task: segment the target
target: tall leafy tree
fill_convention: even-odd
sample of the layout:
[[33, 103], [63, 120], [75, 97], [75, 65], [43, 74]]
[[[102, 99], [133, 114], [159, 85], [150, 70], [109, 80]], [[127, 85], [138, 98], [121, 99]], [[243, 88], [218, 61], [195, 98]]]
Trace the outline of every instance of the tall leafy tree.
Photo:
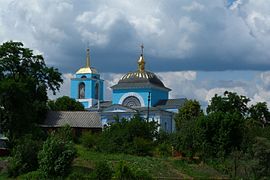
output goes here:
[[198, 101], [194, 100], [188, 100], [182, 105], [184, 106], [180, 107], [179, 111], [176, 115], [175, 118], [176, 126], [177, 130], [181, 129], [181, 126], [186, 122], [188, 122], [199, 117], [203, 115], [203, 110], [202, 112], [201, 107]]
[[239, 95], [237, 93], [225, 91], [224, 94], [224, 96], [218, 96], [217, 94], [211, 99], [210, 104], [207, 108], [207, 113], [219, 112], [228, 113], [235, 113], [233, 112], [239, 113], [243, 116], [247, 115], [248, 109], [247, 105], [250, 100], [250, 99], [245, 96]]
[[256, 104], [251, 106], [249, 110], [250, 114], [251, 121], [252, 119], [254, 122], [262, 127], [264, 127], [268, 124], [270, 123], [270, 113], [267, 106], [266, 102], [259, 102]]
[[249, 108], [248, 108], [247, 104], [250, 100], [246, 97], [232, 92], [225, 91], [223, 96], [216, 95], [212, 98], [208, 107], [207, 108], [207, 112], [208, 114], [205, 119], [201, 120], [199, 124], [203, 132], [204, 142], [205, 148], [204, 146], [204, 151], [214, 156], [223, 156], [228, 155], [231, 151], [235, 149], [239, 149], [242, 143], [244, 134], [244, 122], [247, 117]]
[[78, 102], [71, 98], [67, 96], [63, 96], [63, 97], [58, 98], [54, 101], [49, 101], [48, 104], [50, 110], [55, 111], [82, 111], [84, 110], [84, 106], [79, 102]]
[[194, 100], [187, 100], [179, 110], [175, 117], [176, 126], [177, 132], [173, 138], [175, 142], [173, 142], [173, 146], [178, 150], [185, 154], [186, 155], [192, 157], [199, 151], [200, 147], [200, 140], [201, 142], [200, 133], [201, 131], [197, 123], [198, 119], [203, 118], [203, 112], [200, 105], [198, 101]]
[[59, 89], [62, 82], [61, 74], [59, 73], [57, 69], [51, 67], [47, 67], [42, 56], [40, 55], [34, 55], [32, 50], [25, 48], [21, 42], [8, 41], [0, 45], [0, 129], [12, 139], [20, 136], [33, 130], [36, 124], [43, 120], [46, 110], [47, 94], [47, 90], [52, 90], [54, 94]]

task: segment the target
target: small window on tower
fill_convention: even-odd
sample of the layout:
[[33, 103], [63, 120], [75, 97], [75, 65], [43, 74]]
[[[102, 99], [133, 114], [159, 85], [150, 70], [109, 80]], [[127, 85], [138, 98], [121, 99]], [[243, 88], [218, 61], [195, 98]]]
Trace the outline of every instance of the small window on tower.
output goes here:
[[100, 84], [96, 83], [95, 88], [95, 99], [99, 99], [99, 85]]
[[79, 90], [78, 94], [78, 98], [80, 99], [84, 99], [85, 97], [85, 85], [82, 81], [79, 85], [78, 92]]
[[86, 76], [84, 75], [82, 76], [80, 77], [82, 78], [86, 78]]

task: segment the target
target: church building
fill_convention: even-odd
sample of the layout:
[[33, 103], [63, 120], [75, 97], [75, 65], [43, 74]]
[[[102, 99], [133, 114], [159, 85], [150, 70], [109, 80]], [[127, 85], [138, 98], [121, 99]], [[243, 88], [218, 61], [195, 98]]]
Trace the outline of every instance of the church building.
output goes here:
[[79, 69], [71, 80], [71, 97], [82, 103], [84, 105], [85, 109], [91, 112], [98, 112], [103, 126], [107, 126], [115, 121], [115, 117], [120, 119], [124, 118], [129, 119], [137, 114], [149, 121], [157, 121], [161, 129], [167, 132], [171, 132], [175, 130], [174, 115], [186, 100], [185, 98], [175, 99], [169, 99], [169, 92], [172, 90], [165, 86], [161, 80], [152, 72], [148, 71], [145, 67], [146, 63], [143, 52], [143, 46], [140, 47], [142, 51], [137, 62], [138, 63], [137, 70], [125, 74], [116, 84], [111, 87], [112, 91], [112, 101], [104, 101], [104, 80], [101, 79], [97, 70], [90, 65], [90, 52], [87, 48], [86, 66]]

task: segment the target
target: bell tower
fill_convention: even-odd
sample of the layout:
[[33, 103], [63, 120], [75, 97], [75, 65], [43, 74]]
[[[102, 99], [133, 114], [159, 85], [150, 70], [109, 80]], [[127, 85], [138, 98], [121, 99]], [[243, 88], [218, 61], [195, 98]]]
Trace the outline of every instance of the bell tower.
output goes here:
[[96, 69], [92, 67], [91, 68], [90, 59], [90, 50], [88, 47], [86, 54], [86, 66], [81, 68], [75, 73], [74, 78], [71, 79], [71, 98], [75, 99], [80, 102], [82, 103], [85, 108], [89, 108], [98, 103], [104, 100], [104, 91], [103, 93], [104, 87], [104, 80], [100, 79], [100, 75]]

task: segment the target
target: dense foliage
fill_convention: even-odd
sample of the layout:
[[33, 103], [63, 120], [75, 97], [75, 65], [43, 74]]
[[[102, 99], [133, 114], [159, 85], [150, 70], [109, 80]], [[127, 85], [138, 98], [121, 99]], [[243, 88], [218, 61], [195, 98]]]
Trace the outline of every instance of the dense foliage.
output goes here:
[[38, 154], [39, 169], [46, 177], [50, 177], [65, 176], [67, 175], [71, 167], [71, 164], [76, 154], [76, 150], [72, 141], [72, 137], [69, 135], [71, 131], [72, 130], [68, 131], [68, 127], [64, 127], [64, 128], [60, 130], [60, 132], [51, 134], [44, 143], [42, 149]]
[[143, 119], [139, 116], [135, 116], [129, 120], [123, 119], [121, 121], [117, 121], [111, 125], [102, 133], [98, 143], [98, 149], [101, 151], [114, 153], [115, 152], [122, 153], [126, 153], [140, 155], [151, 155], [153, 148], [153, 141], [157, 134], [157, 122], [148, 122]]
[[198, 156], [208, 162], [216, 162], [217, 168], [229, 174], [233, 177], [238, 177], [261, 178], [269, 176], [269, 150], [270, 134], [269, 119], [270, 115], [266, 103], [262, 103], [260, 102], [249, 107], [248, 104], [249, 100], [247, 97], [226, 91], [223, 96], [215, 95], [211, 100], [209, 105], [206, 110], [208, 114], [204, 115], [200, 113], [200, 107], [195, 101], [189, 100], [179, 110], [179, 112], [176, 116], [177, 132], [173, 134], [173, 139], [172, 144], [175, 148], [186, 156], [191, 158], [195, 156]]
[[9, 162], [8, 172], [9, 176], [17, 177], [20, 173], [21, 174], [36, 170], [37, 170], [38, 166], [38, 163], [37, 154], [40, 149], [41, 145], [41, 141], [36, 140], [35, 141], [31, 135], [25, 135], [17, 140], [15, 146], [12, 151], [12, 157], [10, 157]]
[[24, 134], [31, 133], [32, 130], [37, 128], [36, 124], [43, 120], [46, 110], [47, 94], [47, 90], [51, 90], [55, 93], [59, 89], [62, 82], [61, 75], [57, 69], [47, 67], [42, 56], [40, 55], [34, 55], [32, 50], [23, 47], [22, 42], [6, 42], [0, 45], [0, 122], [0, 128], [9, 138], [12, 141]]
[[201, 142], [200, 135], [201, 137], [201, 130], [198, 126], [197, 121], [198, 119], [203, 117], [203, 113], [200, 107], [200, 105], [198, 101], [194, 100], [187, 100], [179, 110], [179, 111], [175, 117], [175, 118], [177, 133], [173, 134], [173, 140], [172, 145], [179, 151], [180, 151], [189, 157], [192, 157], [199, 151]]
[[199, 102], [195, 100], [186, 100], [181, 108], [179, 108], [179, 112], [177, 113], [175, 118], [176, 128], [178, 130], [183, 129], [183, 127], [185, 124], [186, 123], [190, 123], [188, 122], [198, 118], [199, 117], [203, 115], [203, 111], [201, 109]]
[[63, 96], [56, 99], [55, 101], [51, 100], [48, 102], [48, 106], [50, 110], [55, 111], [82, 111], [84, 110], [84, 106], [79, 102], [78, 102], [74, 99], [71, 98], [67, 96]]

